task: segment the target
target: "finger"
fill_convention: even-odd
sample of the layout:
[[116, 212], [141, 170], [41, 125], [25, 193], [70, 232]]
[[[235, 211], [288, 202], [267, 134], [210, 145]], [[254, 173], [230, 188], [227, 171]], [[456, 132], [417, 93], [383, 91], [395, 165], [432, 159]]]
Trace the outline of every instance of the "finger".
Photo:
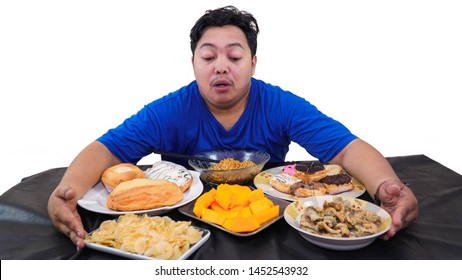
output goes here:
[[63, 220], [63, 224], [65, 225], [63, 233], [66, 233], [69, 237], [69, 231], [77, 237], [83, 238], [84, 237], [86, 233], [83, 227], [83, 225], [79, 214], [78, 214], [76, 210], [73, 214]]
[[83, 240], [86, 234], [85, 230], [83, 228], [79, 229], [76, 230], [66, 226], [63, 224], [61, 224], [61, 226], [59, 230], [68, 237], [72, 242], [72, 243], [76, 245], [77, 249], [80, 249], [84, 247], [84, 240]]
[[60, 188], [58, 192], [58, 196], [63, 199], [67, 201], [72, 201], [74, 198], [75, 200], [76, 195], [75, 191], [70, 187], [68, 186], [64, 186]]
[[381, 194], [380, 192], [381, 198], [380, 196], [381, 200], [385, 200], [392, 198], [399, 197], [400, 194], [402, 189], [398, 184], [386, 184], [388, 185], [384, 185], [381, 189]]

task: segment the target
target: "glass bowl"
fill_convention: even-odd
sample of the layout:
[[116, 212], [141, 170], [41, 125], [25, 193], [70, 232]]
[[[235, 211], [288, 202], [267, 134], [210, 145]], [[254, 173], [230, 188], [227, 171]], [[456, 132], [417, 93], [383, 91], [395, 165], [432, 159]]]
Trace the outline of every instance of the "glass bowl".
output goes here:
[[210, 170], [209, 168], [218, 163], [215, 162], [205, 161], [202, 160], [192, 159], [188, 161], [189, 165], [197, 171], [201, 173], [200, 177], [204, 182], [208, 183], [223, 184], [221, 183], [236, 184], [245, 184], [252, 180], [257, 174], [261, 172], [264, 166], [270, 160], [270, 155], [264, 151], [252, 150], [216, 150], [212, 151], [204, 151], [193, 156], [221, 161], [221, 160], [229, 158], [243, 162], [246, 160], [252, 161], [255, 165], [249, 167], [225, 170]]

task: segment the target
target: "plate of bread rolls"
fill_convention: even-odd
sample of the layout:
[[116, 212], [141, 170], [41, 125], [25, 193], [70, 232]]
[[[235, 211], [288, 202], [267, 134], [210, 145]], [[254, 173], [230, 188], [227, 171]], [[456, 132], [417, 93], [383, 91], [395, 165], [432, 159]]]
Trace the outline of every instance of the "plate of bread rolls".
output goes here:
[[112, 166], [104, 171], [99, 182], [86, 193], [81, 199], [77, 201], [78, 205], [87, 210], [99, 213], [117, 216], [130, 213], [140, 214], [159, 215], [184, 205], [196, 199], [203, 192], [203, 185], [200, 179], [200, 173], [195, 171], [188, 170], [182, 166], [168, 161], [158, 161], [146, 170], [141, 170], [138, 166], [128, 163], [123, 163]]
[[317, 161], [312, 161], [276, 167], [264, 171], [255, 176], [254, 181], [255, 186], [262, 189], [265, 194], [291, 201], [295, 201], [301, 198], [328, 195], [335, 195], [351, 197], [360, 197], [366, 190], [364, 185], [345, 171], [342, 166], [333, 164], [323, 164]]

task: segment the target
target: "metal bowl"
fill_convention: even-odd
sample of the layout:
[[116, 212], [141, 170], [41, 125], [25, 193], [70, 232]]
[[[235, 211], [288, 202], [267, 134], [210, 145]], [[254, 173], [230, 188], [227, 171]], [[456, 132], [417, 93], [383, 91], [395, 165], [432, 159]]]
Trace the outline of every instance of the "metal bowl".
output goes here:
[[208, 183], [223, 184], [221, 183], [236, 184], [245, 184], [252, 180], [257, 174], [261, 172], [264, 166], [270, 160], [270, 155], [264, 151], [252, 150], [215, 150], [213, 151], [205, 151], [194, 155], [194, 156], [204, 158], [216, 160], [220, 161], [224, 159], [231, 158], [242, 162], [246, 160], [252, 161], [256, 165], [248, 167], [226, 170], [210, 170], [209, 168], [218, 163], [215, 162], [207, 161], [203, 160], [191, 159], [188, 161], [189, 165], [197, 171], [201, 173], [200, 177], [204, 182]]

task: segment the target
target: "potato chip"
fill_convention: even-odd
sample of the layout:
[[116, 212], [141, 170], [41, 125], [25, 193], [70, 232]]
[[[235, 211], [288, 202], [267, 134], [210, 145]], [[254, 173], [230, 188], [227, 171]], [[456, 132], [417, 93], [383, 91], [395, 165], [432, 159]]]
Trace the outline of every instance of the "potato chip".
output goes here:
[[191, 245], [197, 243], [202, 237], [202, 232], [191, 226], [191, 222], [179, 221], [177, 222], [168, 217], [161, 217], [157, 216], [151, 217], [145, 214], [140, 216], [130, 213], [121, 216], [116, 220], [104, 221], [99, 228], [85, 238], [85, 241], [103, 245], [126, 251], [159, 259], [177, 259], [189, 249]]

